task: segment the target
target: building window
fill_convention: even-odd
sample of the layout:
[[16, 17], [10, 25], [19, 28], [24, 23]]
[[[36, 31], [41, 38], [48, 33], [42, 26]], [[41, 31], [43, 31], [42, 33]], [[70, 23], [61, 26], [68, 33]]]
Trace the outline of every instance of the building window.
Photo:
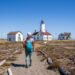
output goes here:
[[13, 40], [14, 41], [15, 41], [14, 37]]
[[39, 40], [39, 37], [37, 37], [37, 40]]
[[35, 38], [34, 36], [34, 40], [37, 40], [36, 36]]
[[47, 39], [48, 41], [48, 37], [47, 35]]
[[20, 36], [20, 34], [17, 35]]
[[11, 38], [9, 38], [9, 41], [11, 41]]
[[21, 38], [19, 33], [18, 37], [18, 41], [21, 41]]

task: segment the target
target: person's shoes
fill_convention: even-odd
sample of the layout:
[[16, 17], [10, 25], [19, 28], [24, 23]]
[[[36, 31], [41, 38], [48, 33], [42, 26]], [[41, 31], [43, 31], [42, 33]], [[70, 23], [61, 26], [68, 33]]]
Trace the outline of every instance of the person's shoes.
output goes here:
[[28, 68], [28, 65], [26, 65], [26, 68]]
[[32, 66], [32, 64], [28, 65], [31, 66]]

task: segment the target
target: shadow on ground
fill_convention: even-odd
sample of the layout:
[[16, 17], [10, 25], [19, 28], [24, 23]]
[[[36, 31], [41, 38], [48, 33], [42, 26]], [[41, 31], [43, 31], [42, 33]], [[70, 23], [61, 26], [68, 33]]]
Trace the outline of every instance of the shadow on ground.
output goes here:
[[20, 64], [11, 63], [12, 66], [17, 67], [26, 67], [26, 65]]

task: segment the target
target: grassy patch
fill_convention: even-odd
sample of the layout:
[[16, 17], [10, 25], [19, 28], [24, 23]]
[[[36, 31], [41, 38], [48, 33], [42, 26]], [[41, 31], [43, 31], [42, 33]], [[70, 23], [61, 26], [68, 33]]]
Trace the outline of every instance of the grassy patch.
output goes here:
[[7, 39], [0, 39], [0, 43], [4, 43], [7, 42]]
[[[49, 67], [47, 68], [54, 69], [58, 69], [56, 68], [60, 65], [59, 64], [65, 67], [67, 70], [73, 68], [75, 68], [75, 40], [61, 40], [63, 41], [58, 40], [54, 40], [52, 41], [48, 41], [48, 44], [38, 48], [37, 50], [41, 50], [47, 54], [47, 56], [51, 58], [53, 62], [53, 64], [49, 65]], [[75, 70], [73, 69], [69, 72], [73, 72], [74, 74]], [[45, 59], [44, 57], [41, 61], [45, 60]]]
[[11, 65], [8, 63], [4, 63], [2, 66], [4, 67], [9, 66]]

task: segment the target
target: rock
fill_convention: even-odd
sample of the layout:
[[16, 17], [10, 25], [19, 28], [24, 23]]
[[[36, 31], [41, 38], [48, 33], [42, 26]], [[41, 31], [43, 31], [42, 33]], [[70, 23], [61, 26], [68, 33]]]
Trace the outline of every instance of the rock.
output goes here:
[[53, 63], [51, 58], [47, 58], [47, 62], [48, 64], [52, 64]]

